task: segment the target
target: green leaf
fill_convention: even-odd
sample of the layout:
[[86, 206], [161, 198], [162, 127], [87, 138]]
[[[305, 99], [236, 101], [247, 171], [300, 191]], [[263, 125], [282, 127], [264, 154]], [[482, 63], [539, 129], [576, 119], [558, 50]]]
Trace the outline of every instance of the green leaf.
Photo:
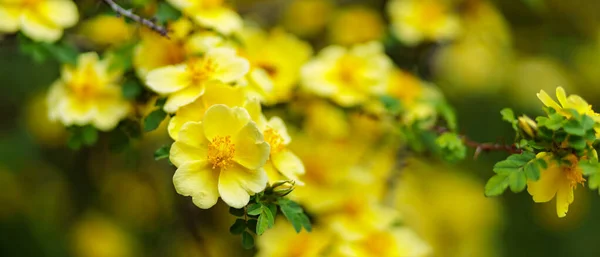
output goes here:
[[587, 131], [593, 129], [594, 125], [595, 125], [595, 121], [590, 117], [586, 115], [583, 115], [582, 117], [581, 124], [584, 130]]
[[256, 231], [257, 229], [257, 219], [249, 219], [247, 222], [247, 226], [250, 231]]
[[79, 150], [81, 147], [83, 143], [79, 133], [71, 133], [67, 141], [67, 145], [70, 149], [75, 150]]
[[165, 119], [167, 114], [161, 109], [157, 109], [150, 113], [144, 120], [144, 131], [148, 132], [156, 129], [160, 126], [161, 122]]
[[119, 129], [115, 129], [110, 133], [109, 142], [109, 147], [110, 151], [118, 153], [123, 151], [129, 147], [130, 139], [126, 133], [123, 130]]
[[80, 131], [81, 135], [82, 143], [88, 146], [94, 145], [97, 142], [98, 138], [98, 132], [96, 128], [90, 125], [89, 125], [82, 127]]
[[577, 150], [582, 150], [586, 148], [587, 144], [584, 138], [579, 136], [571, 136], [568, 141], [570, 146]]
[[[171, 145], [165, 145], [161, 147], [154, 152], [154, 158], [155, 160], [159, 160], [167, 158], [169, 158]], [[243, 209], [242, 211], [242, 216], [243, 214]]]
[[536, 119], [542, 121], [542, 124], [549, 129], [554, 131], [557, 130], [562, 127], [565, 119], [561, 114], [556, 113], [554, 114], [550, 114], [548, 118], [549, 119], [542, 119], [544, 117], [537, 117], [541, 119]]
[[245, 249], [252, 249], [254, 246], [254, 239], [252, 235], [246, 231], [243, 231], [242, 234], [242, 247]]
[[458, 128], [457, 127], [456, 115], [454, 110], [449, 104], [444, 101], [436, 106], [437, 108], [438, 113], [443, 117], [446, 122], [447, 125], [450, 130], [454, 131]]
[[139, 82], [138, 80], [133, 79], [129, 79], [123, 84], [122, 89], [122, 94], [125, 99], [129, 100], [133, 100], [137, 98], [141, 93], [143, 91], [143, 87]]
[[242, 219], [236, 219], [235, 223], [229, 228], [230, 233], [235, 235], [240, 234], [242, 234], [245, 230], [247, 226], [246, 225], [246, 221]]
[[502, 119], [510, 123], [513, 123], [517, 121], [514, 114], [513, 110], [509, 108], [505, 108], [501, 110]]
[[579, 162], [578, 165], [582, 170], [583, 175], [589, 176], [592, 175], [599, 173], [600, 169], [600, 162], [599, 164], [597, 160], [583, 160]]
[[379, 98], [385, 109], [392, 114], [397, 114], [401, 112], [402, 110], [402, 106], [401, 102], [397, 99], [391, 96], [387, 95], [383, 95], [379, 97]]
[[531, 180], [532, 181], [538, 181], [540, 177], [540, 172], [539, 165], [540, 165], [538, 161], [542, 159], [537, 159], [534, 161], [530, 162], [524, 166], [524, 173], [527, 179]]
[[177, 20], [181, 16], [181, 12], [174, 8], [169, 4], [164, 2], [160, 2], [158, 8], [156, 15], [156, 20], [159, 22], [163, 24], [169, 21]]
[[507, 175], [501, 174], [497, 174], [489, 179], [485, 186], [485, 196], [498, 196], [502, 194], [507, 188], [509, 185], [509, 176]]
[[298, 234], [301, 230], [303, 226], [309, 232], [311, 229], [310, 221], [304, 213], [303, 209], [296, 203], [288, 199], [283, 198], [278, 200], [278, 203], [282, 212], [286, 218], [292, 225]]
[[262, 204], [258, 203], [254, 203], [256, 204], [252, 204], [247, 207], [247, 211], [248, 215], [253, 215], [253, 216], [261, 214], [262, 210]]
[[158, 98], [155, 103], [155, 106], [161, 109], [163, 108], [166, 102], [167, 98], [165, 97], [161, 98]]
[[527, 179], [525, 173], [523, 172], [514, 172], [509, 175], [509, 182], [510, 188], [512, 192], [517, 193], [523, 191], [525, 188]]
[[256, 234], [258, 235], [262, 235], [267, 229], [272, 227], [274, 224], [274, 216], [270, 209], [267, 207], [263, 205], [261, 208], [261, 213], [259, 217], [258, 218], [257, 223]]
[[238, 209], [231, 207], [229, 209], [229, 213], [233, 215], [234, 216], [239, 217], [243, 217], [245, 213], [244, 210], [245, 209]]
[[573, 135], [580, 136], [584, 136], [586, 131], [585, 130], [580, 122], [576, 120], [572, 119], [571, 119], [564, 124], [564, 129], [568, 134]]

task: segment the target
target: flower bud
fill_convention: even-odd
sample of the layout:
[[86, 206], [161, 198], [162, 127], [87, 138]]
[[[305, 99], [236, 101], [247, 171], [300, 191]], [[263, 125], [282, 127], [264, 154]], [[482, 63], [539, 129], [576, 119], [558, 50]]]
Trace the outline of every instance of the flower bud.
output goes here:
[[536, 136], [537, 130], [537, 123], [526, 115], [525, 115], [518, 117], [518, 125], [521, 131], [528, 136], [532, 138]]

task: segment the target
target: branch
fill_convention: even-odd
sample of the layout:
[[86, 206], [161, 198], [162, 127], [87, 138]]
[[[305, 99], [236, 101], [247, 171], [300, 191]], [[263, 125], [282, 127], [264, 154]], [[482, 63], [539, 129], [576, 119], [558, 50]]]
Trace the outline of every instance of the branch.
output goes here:
[[[500, 151], [504, 151], [513, 154], [519, 154], [523, 151], [514, 144], [506, 145], [508, 144], [488, 143], [482, 143], [471, 140], [467, 136], [463, 135], [459, 135], [465, 145], [471, 148], [475, 149], [474, 157], [475, 159], [483, 152]], [[438, 126], [433, 129], [439, 134], [441, 134], [449, 131], [447, 128]]]
[[159, 25], [148, 19], [143, 18], [135, 14], [129, 10], [124, 9], [112, 0], [102, 0], [107, 4], [119, 15], [121, 15], [129, 18], [149, 28], [159, 34], [167, 38], [169, 38], [168, 34], [168, 30], [164, 27]]

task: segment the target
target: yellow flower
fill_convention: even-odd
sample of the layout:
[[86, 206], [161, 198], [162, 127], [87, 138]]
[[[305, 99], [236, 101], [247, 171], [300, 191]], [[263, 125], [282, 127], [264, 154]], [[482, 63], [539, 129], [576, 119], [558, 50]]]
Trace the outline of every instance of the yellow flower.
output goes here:
[[[302, 175], [306, 172], [302, 161], [286, 146], [291, 142], [291, 138], [288, 133], [284, 121], [280, 118], [275, 116], [271, 118], [262, 130], [264, 135], [265, 141], [269, 143], [271, 151], [270, 152], [270, 161], [266, 167], [267, 173], [269, 176], [269, 180], [271, 183], [287, 179], [295, 181], [296, 184], [301, 185], [305, 185], [297, 176]], [[285, 179], [280, 178], [279, 174], [283, 175]]]
[[127, 24], [123, 17], [117, 17], [113, 15], [99, 15], [82, 23], [80, 31], [81, 34], [92, 42], [97, 45], [104, 46], [117, 45], [122, 44], [130, 40], [134, 34], [134, 29], [131, 25]]
[[382, 38], [385, 30], [384, 23], [379, 13], [372, 9], [360, 6], [353, 6], [340, 10], [334, 17], [328, 27], [329, 40], [334, 44], [349, 45], [368, 42], [374, 40], [378, 40]]
[[207, 27], [215, 30], [226, 35], [229, 35], [241, 29], [242, 25], [242, 19], [235, 11], [225, 6], [224, 0], [168, 0], [168, 2], [196, 21], [199, 25]]
[[267, 177], [263, 167], [269, 156], [270, 147], [264, 140], [263, 136], [245, 109], [238, 107], [231, 108], [218, 103], [207, 110], [201, 122], [188, 122], [181, 129], [177, 140], [173, 143], [170, 153], [170, 160], [178, 168], [173, 178], [173, 182], [176, 190], [179, 194], [192, 197], [194, 204], [201, 208], [206, 209], [215, 205], [219, 196], [230, 206], [236, 208], [241, 208], [248, 204], [250, 195], [264, 190], [267, 183]]
[[390, 257], [407, 256], [414, 257], [429, 256], [431, 252], [431, 248], [423, 241], [411, 230], [408, 228], [401, 227], [388, 230], [370, 232], [364, 239], [353, 241], [348, 241], [344, 242], [335, 249], [333, 256], [364, 257]]
[[86, 257], [130, 257], [135, 256], [135, 240], [125, 229], [119, 226], [113, 221], [97, 213], [91, 213], [86, 215], [75, 224], [71, 232], [71, 245], [73, 253], [77, 256]]
[[93, 125], [100, 130], [107, 131], [115, 127], [121, 119], [128, 115], [131, 106], [122, 96], [120, 85], [117, 84], [121, 77], [121, 72], [109, 70], [110, 63], [105, 60], [100, 61], [98, 55], [94, 52], [82, 54], [79, 56], [77, 66], [73, 67], [69, 65], [64, 66], [61, 73], [61, 78], [56, 81], [51, 87], [47, 99], [49, 115], [50, 120], [58, 120], [66, 126], [77, 125], [83, 126], [89, 124]]
[[151, 31], [142, 30], [141, 38], [133, 53], [133, 65], [136, 71], [136, 73], [140, 78], [145, 79], [149, 72], [155, 69], [166, 66], [178, 64], [185, 60], [185, 52], [181, 43], [176, 40], [166, 38]]
[[64, 29], [72, 26], [76, 24], [79, 18], [76, 5], [72, 1], [66, 0], [2, 0], [0, 3], [0, 33], [14, 33], [20, 30], [26, 35], [36, 41], [49, 42], [54, 42], [61, 38]]
[[276, 29], [268, 33], [256, 28], [245, 28], [240, 35], [243, 42], [243, 56], [249, 59], [252, 65], [252, 69], [247, 77], [249, 83], [250, 93], [254, 93], [264, 102], [268, 104], [273, 104], [289, 100], [292, 96], [292, 92], [299, 79], [301, 66], [305, 64], [312, 54], [312, 49], [310, 45], [279, 29]]
[[311, 37], [316, 35], [322, 31], [325, 27], [332, 11], [334, 8], [334, 3], [330, 0], [293, 0], [289, 2], [283, 18], [283, 24], [286, 29], [291, 32], [302, 37]]
[[556, 111], [567, 118], [571, 118], [571, 113], [563, 109], [571, 109], [576, 111], [580, 114], [590, 116], [596, 123], [594, 127], [597, 137], [600, 137], [600, 127], [598, 123], [600, 123], [600, 114], [595, 112], [592, 108], [584, 99], [577, 95], [569, 95], [567, 98], [565, 91], [562, 87], [556, 87], [556, 95], [560, 104], [556, 103], [543, 89], [536, 95], [544, 105], [554, 108]]
[[302, 84], [307, 91], [311, 92], [324, 97], [329, 97], [337, 103], [345, 107], [352, 106], [366, 102], [371, 96], [383, 93], [387, 85], [387, 81], [389, 74], [392, 70], [392, 61], [385, 55], [382, 44], [374, 41], [366, 44], [357, 45], [349, 49], [339, 46], [333, 45], [322, 50], [317, 57], [305, 65], [301, 70]]
[[182, 64], [155, 69], [148, 74], [146, 81], [147, 85], [154, 91], [162, 95], [168, 96], [167, 100], [164, 106], [164, 110], [169, 113], [174, 113], [181, 107], [190, 104], [204, 94], [206, 83], [215, 79], [224, 83], [231, 83], [243, 77], [249, 71], [249, 64], [247, 60], [238, 56], [235, 50], [230, 48], [213, 48], [201, 58], [193, 58]]
[[296, 233], [290, 223], [282, 219], [278, 219], [273, 228], [266, 231], [263, 235], [258, 238], [257, 246], [258, 250], [256, 257], [271, 257], [275, 256], [280, 257], [319, 257], [324, 256], [328, 246], [331, 242], [332, 236], [325, 231], [323, 231], [316, 227], [315, 226], [311, 232], [301, 231], [300, 233]]
[[570, 154], [563, 158], [562, 161], [568, 161], [568, 164], [562, 164], [553, 158], [553, 154], [542, 152], [536, 157], [545, 159], [548, 164], [548, 168], [542, 171], [540, 179], [537, 181], [528, 181], [527, 184], [529, 194], [532, 195], [535, 202], [549, 202], [556, 194], [556, 209], [558, 217], [565, 217], [570, 205], [574, 200], [573, 189], [577, 187], [578, 184], [583, 184], [584, 180], [581, 169], [578, 165], [578, 159], [575, 155]]
[[188, 37], [185, 43], [185, 49], [188, 54], [203, 54], [213, 48], [220, 47], [228, 46], [229, 42], [225, 40], [222, 36], [213, 31], [202, 31], [193, 34]]
[[452, 13], [452, 9], [440, 0], [391, 0], [387, 7], [388, 12], [391, 18], [392, 28], [392, 32], [403, 42], [408, 45], [415, 45], [423, 41], [429, 40], [434, 41], [453, 39], [460, 31], [460, 25], [458, 16]]
[[175, 116], [171, 118], [168, 128], [169, 135], [175, 140], [177, 140], [179, 132], [185, 123], [192, 121], [201, 121], [204, 116], [206, 110], [210, 107], [216, 104], [223, 104], [232, 107], [245, 107], [246, 101], [245, 95], [240, 87], [230, 86], [217, 81], [212, 81], [207, 83], [204, 95], [192, 103], [178, 109]]

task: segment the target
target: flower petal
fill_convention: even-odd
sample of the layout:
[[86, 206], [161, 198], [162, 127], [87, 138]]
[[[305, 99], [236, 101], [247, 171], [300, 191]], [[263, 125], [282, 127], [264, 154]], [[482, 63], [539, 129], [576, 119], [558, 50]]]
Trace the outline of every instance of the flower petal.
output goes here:
[[181, 90], [189, 86], [186, 71], [186, 65], [177, 65], [175, 66], [169, 66], [161, 68], [156, 69], [149, 72], [146, 78], [146, 82], [149, 88], [156, 92], [160, 94], [168, 94], [176, 92]]
[[172, 139], [177, 140], [181, 129], [183, 125], [190, 121], [197, 122], [201, 121], [205, 111], [204, 106], [200, 98], [192, 103], [182, 107], [178, 109], [175, 116], [171, 117], [168, 126], [168, 133]]
[[76, 24], [79, 18], [77, 7], [74, 2], [65, 0], [56, 0], [52, 1], [41, 1], [38, 7], [38, 11], [44, 18], [61, 27], [64, 28], [70, 27]]
[[207, 145], [208, 141], [204, 133], [204, 125], [200, 122], [195, 122], [191, 121], [184, 124], [179, 132], [177, 141], [182, 142], [188, 145], [198, 148], [204, 147]]
[[270, 149], [269, 144], [265, 142], [262, 134], [259, 130], [254, 122], [249, 122], [244, 126], [234, 138], [235, 150], [235, 155], [233, 159], [238, 163], [249, 169], [254, 170], [264, 166], [269, 157]]
[[530, 195], [532, 195], [534, 202], [547, 202], [551, 200], [557, 192], [558, 188], [558, 181], [563, 178], [562, 169], [555, 163], [551, 163], [549, 168], [541, 172], [541, 178], [537, 181], [527, 181], [528, 188], [527, 189]]
[[12, 33], [17, 32], [20, 26], [20, 18], [22, 11], [18, 8], [6, 6], [1, 6], [0, 4], [0, 17], [2, 17], [2, 22], [0, 22], [0, 32], [7, 33]]
[[560, 87], [557, 87], [556, 90], [556, 95], [559, 102], [562, 107], [569, 108], [568, 106], [569, 106], [564, 88]]
[[235, 11], [225, 8], [213, 8], [209, 9], [205, 9], [200, 12], [196, 13], [192, 16], [197, 22], [204, 26], [212, 28], [221, 33], [228, 35], [232, 33], [241, 29], [243, 23], [241, 18]]
[[177, 141], [172, 144], [170, 151], [170, 160], [176, 167], [180, 167], [188, 163], [199, 161], [206, 161], [207, 157], [207, 150], [206, 146], [198, 148], [189, 145], [182, 142]]
[[180, 108], [187, 105], [192, 103], [198, 99], [199, 97], [203, 95], [205, 88], [203, 84], [198, 86], [194, 85], [195, 86], [190, 86], [186, 88], [176, 92], [168, 96], [167, 100], [163, 108], [166, 112], [170, 113], [174, 113]]
[[291, 138], [288, 133], [284, 122], [282, 119], [276, 116], [274, 116], [269, 120], [268, 125], [270, 127], [274, 130], [282, 137], [284, 141], [284, 145], [287, 145], [291, 142]]
[[562, 109], [560, 105], [555, 101], [543, 90], [541, 90], [537, 95], [538, 99], [545, 105], [549, 107], [551, 107], [558, 111]]
[[298, 179], [298, 175], [301, 175], [305, 173], [305, 169], [303, 164], [299, 157], [298, 157], [293, 153], [286, 149], [278, 153], [272, 155], [272, 161], [277, 170], [289, 179], [291, 179], [302, 184], [302, 182]]
[[231, 48], [225, 47], [211, 49], [206, 55], [206, 57], [216, 62], [217, 67], [213, 74], [213, 79], [219, 80], [225, 83], [230, 83], [240, 79], [246, 75], [249, 71], [250, 67], [248, 60], [237, 55], [236, 50]]
[[245, 100], [245, 96], [242, 88], [228, 85], [218, 81], [213, 81], [206, 83], [206, 87], [203, 99], [202, 99], [204, 103], [207, 108], [215, 104], [224, 104], [230, 107], [236, 107], [234, 106], [243, 107]]
[[219, 192], [223, 200], [230, 206], [236, 208], [241, 208], [246, 205], [249, 201], [250, 192], [256, 193], [262, 191], [266, 187], [267, 181], [266, 173], [263, 169], [252, 171], [238, 165], [235, 165], [225, 170], [222, 170], [219, 177]]
[[559, 182], [558, 189], [556, 197], [556, 208], [558, 217], [565, 217], [568, 211], [569, 207], [569, 206], [574, 200], [574, 196], [573, 189], [570, 184], [570, 181], [565, 179]]
[[44, 20], [36, 14], [30, 11], [26, 11], [21, 17], [21, 28], [24, 34], [36, 41], [47, 42], [51, 43], [57, 41], [61, 37], [63, 33], [63, 29], [59, 27]]
[[173, 183], [177, 192], [178, 193], [185, 196], [191, 196], [194, 204], [200, 208], [207, 209], [215, 205], [219, 196], [218, 184], [219, 178], [218, 176], [219, 172], [210, 168], [206, 161], [197, 161], [184, 164], [177, 169], [173, 177]]
[[245, 109], [238, 107], [230, 108], [222, 104], [216, 104], [207, 109], [202, 122], [204, 127], [204, 131], [207, 139], [211, 141], [217, 136], [228, 136], [235, 137], [242, 128], [250, 121], [250, 117], [248, 113]]

